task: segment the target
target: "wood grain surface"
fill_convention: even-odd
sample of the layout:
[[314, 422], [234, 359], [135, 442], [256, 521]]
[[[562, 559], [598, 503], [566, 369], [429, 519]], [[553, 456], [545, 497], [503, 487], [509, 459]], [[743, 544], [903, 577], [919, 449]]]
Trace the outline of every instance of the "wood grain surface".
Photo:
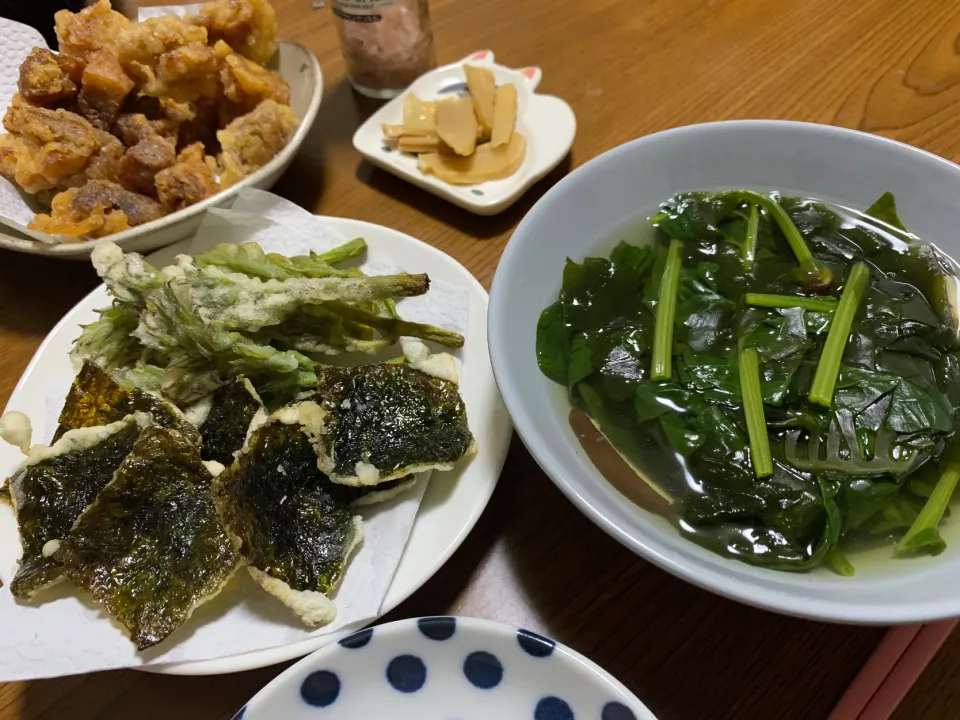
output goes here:
[[[580, 130], [571, 157], [508, 212], [493, 218], [475, 217], [362, 162], [350, 145], [353, 130], [376, 108], [347, 87], [329, 7], [313, 9], [310, 0], [275, 0], [282, 36], [307, 44], [321, 60], [328, 88], [309, 140], [275, 191], [316, 212], [379, 223], [421, 238], [462, 261], [488, 288], [510, 231], [541, 194], [573, 167], [631, 138], [679, 125], [732, 118], [787, 118], [853, 127], [905, 141], [957, 161], [960, 152], [960, 14], [956, 3], [936, 0], [434, 0], [431, 5], [439, 59], [447, 63], [483, 47], [495, 50], [498, 60], [510, 66], [541, 65], [545, 76], [540, 91], [565, 97], [576, 111]], [[443, 569], [389, 618], [446, 613], [487, 617], [546, 633], [593, 658], [625, 682], [662, 720], [728, 718], [824, 719], [883, 635], [884, 629], [831, 626], [781, 617], [720, 599], [667, 575], [625, 550], [592, 525], [558, 492], [515, 438], [498, 490], [475, 531]], [[205, 678], [163, 677], [128, 671], [0, 686], [0, 720], [228, 718], [283, 666], [229, 676]], [[97, 283], [90, 267], [0, 252], [0, 403], [4, 403], [39, 343], [63, 313]], [[959, 718], [960, 637], [953, 636], [898, 710], [896, 720]]]

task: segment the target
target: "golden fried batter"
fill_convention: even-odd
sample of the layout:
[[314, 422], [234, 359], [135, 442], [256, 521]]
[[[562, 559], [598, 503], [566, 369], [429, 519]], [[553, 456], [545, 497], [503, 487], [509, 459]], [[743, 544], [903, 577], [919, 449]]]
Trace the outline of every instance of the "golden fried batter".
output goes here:
[[251, 111], [264, 100], [271, 99], [280, 104], [287, 104], [289, 100], [289, 87], [282, 76], [250, 61], [238, 54], [224, 41], [218, 41], [214, 48], [220, 60], [220, 77], [226, 102], [221, 105], [220, 117], [223, 124]]
[[79, 188], [73, 188], [59, 194], [53, 199], [51, 214], [39, 214], [30, 225], [31, 229], [55, 235], [101, 237], [159, 218], [162, 214], [159, 205], [149, 198], [126, 190], [115, 183], [99, 180], [93, 180]]
[[182, 209], [198, 202], [220, 191], [220, 187], [214, 173], [215, 162], [212, 158], [204, 156], [204, 147], [202, 143], [196, 143], [187, 147], [178, 155], [176, 164], [156, 174], [155, 179], [157, 194], [164, 211], [168, 213]]
[[194, 43], [207, 44], [207, 34], [205, 28], [186, 23], [183, 19], [172, 16], [164, 16], [145, 20], [131, 25], [113, 40], [112, 46], [116, 51], [121, 63], [128, 73], [147, 83], [156, 79], [152, 77], [160, 56], [175, 49]]
[[145, 95], [168, 99], [181, 103], [195, 101], [202, 97], [216, 97], [220, 90], [217, 74], [219, 62], [216, 54], [213, 49], [199, 42], [194, 42], [159, 55], [153, 79], [142, 89]]
[[80, 115], [102, 130], [108, 130], [118, 115], [125, 99], [134, 87], [134, 81], [124, 72], [115, 53], [109, 50], [103, 50], [90, 55], [82, 75], [82, 84], [78, 99], [78, 108]]
[[84, 62], [90, 54], [111, 47], [112, 43], [134, 25], [123, 14], [112, 10], [109, 0], [101, 0], [77, 13], [73, 13], [68, 10], [60, 10], [54, 15], [56, 33], [59, 43], [60, 53]]
[[225, 128], [217, 133], [222, 150], [219, 160], [222, 168], [220, 179], [222, 187], [228, 187], [267, 163], [284, 147], [296, 129], [299, 122], [290, 107], [268, 99], [263, 101], [251, 112], [234, 120]]
[[6, 158], [3, 163], [4, 175], [16, 182], [28, 192], [33, 193], [62, 186], [66, 179], [82, 172], [91, 158], [100, 149], [99, 139], [93, 127], [79, 115], [62, 109], [52, 110], [29, 105], [22, 101], [19, 95], [15, 95], [3, 119], [4, 128], [19, 137], [20, 143], [5, 142]]
[[158, 172], [173, 165], [176, 161], [176, 152], [174, 143], [163, 137], [147, 122], [147, 129], [140, 129], [141, 138], [127, 150], [119, 165], [117, 177], [121, 185], [131, 191], [154, 197], [158, 191], [153, 181]]
[[222, 39], [242, 55], [257, 63], [266, 63], [276, 51], [277, 45], [276, 39], [277, 27], [274, 9], [267, 0], [215, 0], [204, 4], [195, 18], [191, 18], [193, 22], [206, 28], [210, 44]]
[[77, 85], [58, 61], [57, 55], [45, 48], [34, 47], [29, 55], [20, 66], [19, 73], [18, 88], [22, 98], [32, 104], [47, 107], [71, 101], [77, 95]]

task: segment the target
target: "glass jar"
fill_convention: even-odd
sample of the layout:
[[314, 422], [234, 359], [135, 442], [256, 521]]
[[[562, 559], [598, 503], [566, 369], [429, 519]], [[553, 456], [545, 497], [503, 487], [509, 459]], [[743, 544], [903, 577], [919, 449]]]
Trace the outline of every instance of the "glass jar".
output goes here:
[[427, 0], [333, 0], [333, 11], [335, 16], [348, 78], [352, 84], [360, 93], [373, 98], [384, 99], [395, 97], [421, 75], [436, 66], [434, 45]]

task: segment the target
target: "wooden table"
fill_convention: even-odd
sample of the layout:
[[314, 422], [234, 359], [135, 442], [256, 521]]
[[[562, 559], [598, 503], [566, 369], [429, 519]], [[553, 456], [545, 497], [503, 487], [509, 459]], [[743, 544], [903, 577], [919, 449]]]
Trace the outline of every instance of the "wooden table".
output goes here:
[[[362, 162], [349, 143], [354, 130], [376, 107], [348, 88], [329, 8], [312, 9], [309, 0], [275, 0], [282, 35], [309, 45], [322, 62], [327, 85], [320, 113], [302, 152], [275, 190], [318, 213], [359, 218], [415, 235], [458, 258], [488, 287], [511, 230], [541, 194], [573, 167], [631, 138], [679, 125], [732, 118], [785, 118], [843, 125], [904, 140], [954, 160], [960, 159], [960, 17], [954, 3], [928, 0], [433, 0], [432, 12], [440, 62], [454, 61], [479, 48], [494, 48], [499, 60], [513, 67], [539, 63], [545, 73], [541, 91], [563, 96], [576, 110], [580, 131], [571, 157], [508, 212], [493, 218], [475, 217]], [[443, 569], [389, 618], [445, 613], [486, 617], [543, 631], [589, 656], [624, 681], [664, 720], [723, 718], [824, 718], [881, 638], [885, 629], [832, 626], [781, 617], [723, 600], [673, 578], [625, 550], [590, 523], [558, 492], [515, 438], [498, 490], [477, 528]], [[0, 686], [0, 720], [35, 718], [114, 719], [227, 718], [284, 666], [210, 679], [166, 677], [128, 671]], [[59, 318], [97, 282], [90, 267], [2, 252], [0, 259], [0, 401], [4, 403], [40, 341]], [[897, 720], [959, 717], [960, 637], [953, 636], [898, 710]]]

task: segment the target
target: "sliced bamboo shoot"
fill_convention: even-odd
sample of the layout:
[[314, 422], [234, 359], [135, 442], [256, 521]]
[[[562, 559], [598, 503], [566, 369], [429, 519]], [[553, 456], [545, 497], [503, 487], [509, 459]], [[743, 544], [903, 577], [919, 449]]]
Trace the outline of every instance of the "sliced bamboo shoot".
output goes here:
[[480, 125], [487, 136], [493, 130], [494, 114], [495, 79], [493, 73], [489, 70], [465, 65], [464, 70], [470, 94], [474, 102], [476, 115]]
[[420, 137], [412, 136], [400, 137], [398, 144], [398, 150], [411, 153], [435, 153], [450, 150], [440, 140], [437, 135]]
[[420, 100], [416, 95], [410, 93], [405, 96], [403, 106], [403, 125], [412, 131], [420, 131], [420, 134], [436, 132], [436, 107], [437, 103]]
[[493, 127], [491, 138], [491, 144], [495, 149], [509, 142], [514, 130], [517, 116], [517, 94], [516, 87], [512, 84], [505, 84], [496, 89]]
[[472, 154], [476, 148], [477, 136], [477, 121], [474, 110], [474, 102], [468, 98], [458, 98], [438, 103], [436, 107], [436, 126], [439, 137], [459, 155], [467, 156]]
[[478, 146], [475, 153], [468, 157], [428, 153], [419, 155], [419, 165], [422, 172], [432, 174], [445, 182], [456, 185], [471, 185], [489, 181], [502, 179], [514, 174], [522, 165], [526, 152], [526, 140], [521, 134], [514, 133], [507, 144], [494, 149], [490, 143]]
[[392, 139], [411, 136], [420, 137], [428, 137], [436, 134], [436, 130], [416, 127], [409, 127], [405, 125], [396, 125], [382, 124], [382, 131], [385, 138]]

